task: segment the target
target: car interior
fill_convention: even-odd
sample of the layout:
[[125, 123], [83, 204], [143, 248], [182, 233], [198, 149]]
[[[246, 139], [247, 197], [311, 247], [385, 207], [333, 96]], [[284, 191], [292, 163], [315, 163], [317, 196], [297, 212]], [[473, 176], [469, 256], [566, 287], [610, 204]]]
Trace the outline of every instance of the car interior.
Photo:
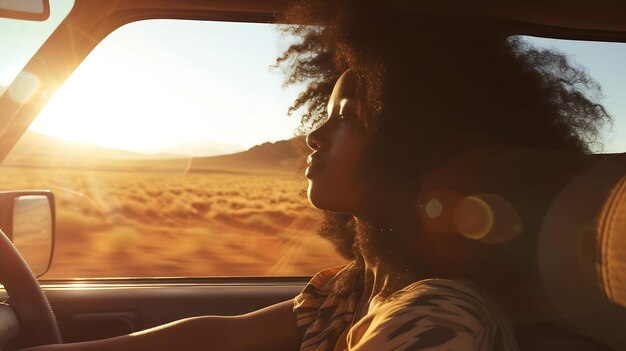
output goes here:
[[[506, 312], [513, 325], [521, 350], [626, 350], [626, 153], [576, 155], [547, 150], [511, 149], [482, 149], [458, 155], [429, 175], [423, 187], [418, 214], [425, 228], [433, 233], [441, 233], [437, 248], [446, 253], [438, 268], [448, 274], [466, 277], [485, 287]], [[134, 332], [186, 317], [204, 315], [237, 315], [292, 298], [302, 290], [310, 276], [51, 279], [37, 281], [28, 265], [11, 243], [16, 199], [20, 196], [42, 196], [50, 205], [54, 229], [54, 196], [47, 190], [31, 192], [21, 189], [0, 189], [0, 225], [7, 236], [0, 235], [0, 280], [4, 287], [1, 294], [9, 302], [0, 306], [0, 341], [7, 350], [26, 346], [100, 339]], [[180, 19], [206, 21], [274, 23], [290, 0], [149, 0], [103, 1], [75, 0], [72, 9], [23, 69], [38, 78], [41, 91], [48, 92], [27, 101], [14, 100], [9, 94], [0, 94], [0, 159], [5, 158], [52, 96], [95, 47], [114, 30], [128, 23], [152, 19]], [[515, 35], [526, 35], [575, 40], [626, 42], [626, 3], [614, 0], [603, 3], [557, 1], [518, 3], [484, 1], [471, 3], [458, 1], [411, 2], [393, 0], [389, 2], [404, 11], [466, 17], [479, 23], [488, 22]], [[465, 201], [461, 211], [449, 211], [461, 198]]]

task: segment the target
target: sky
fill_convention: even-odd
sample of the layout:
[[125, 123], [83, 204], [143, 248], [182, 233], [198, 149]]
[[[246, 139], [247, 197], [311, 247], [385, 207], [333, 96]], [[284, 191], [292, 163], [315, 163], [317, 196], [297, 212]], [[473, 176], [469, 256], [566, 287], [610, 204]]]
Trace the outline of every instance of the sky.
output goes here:
[[25, 64], [36, 51], [44, 42], [69, 12], [73, 5], [74, 0], [56, 0], [51, 3], [51, 10], [49, 19], [45, 21], [26, 21], [2, 18], [0, 21], [0, 46], [0, 87], [4, 87], [8, 85], [19, 72]]
[[[202, 156], [240, 151], [260, 143], [291, 138], [298, 123], [297, 118], [288, 118], [286, 113], [299, 88], [282, 88], [283, 75], [279, 70], [270, 68], [276, 58], [292, 39], [286, 37], [272, 25], [262, 24], [167, 20], [150, 20], [128, 24], [114, 31], [97, 46], [51, 99], [31, 126], [30, 130], [62, 139], [145, 153], [172, 153], [188, 156]], [[618, 44], [529, 38], [535, 45], [555, 48], [569, 55], [571, 61], [581, 65], [603, 86], [603, 103], [616, 120], [612, 128], [603, 131], [604, 152], [626, 152], [626, 69], [622, 63], [626, 61], [626, 44]], [[16, 35], [0, 37], [0, 47], [19, 49], [4, 50], [0, 58], [0, 86], [6, 86], [43, 41], [35, 38], [45, 37], [71, 8], [73, 0], [59, 0], [52, 3], [50, 23], [0, 21], [0, 32], [5, 33], [9, 30]]]
[[567, 55], [570, 62], [584, 67], [589, 75], [599, 82], [604, 96], [601, 102], [614, 119], [613, 125], [604, 130], [602, 141], [605, 145], [605, 152], [626, 152], [626, 43], [615, 43], [533, 38], [527, 37], [528, 41], [539, 47], [555, 49]]
[[296, 89], [282, 89], [283, 74], [278, 70], [270, 67], [281, 50], [282, 34], [273, 26], [256, 24], [162, 20], [152, 20], [128, 24], [112, 33], [88, 56], [45, 107], [31, 126], [31, 130], [64, 139], [147, 153], [173, 153], [197, 156], [243, 150], [260, 143], [291, 138], [299, 122], [294, 118], [288, 118], [286, 112], [297, 93]]

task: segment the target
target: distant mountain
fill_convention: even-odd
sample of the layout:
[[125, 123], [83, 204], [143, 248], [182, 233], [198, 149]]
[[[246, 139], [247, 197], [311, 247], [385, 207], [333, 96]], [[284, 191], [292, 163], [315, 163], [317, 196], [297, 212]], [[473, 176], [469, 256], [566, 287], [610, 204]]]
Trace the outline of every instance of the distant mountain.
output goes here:
[[306, 147], [303, 140], [299, 138], [274, 142], [267, 142], [253, 147], [246, 151], [236, 153], [227, 155], [199, 158], [194, 158], [190, 172], [200, 172], [207, 169], [250, 170], [251, 171], [283, 171], [288, 172], [297, 170], [299, 162], [303, 161]]
[[123, 150], [109, 148], [83, 143], [69, 141], [47, 136], [31, 131], [27, 130], [16, 144], [11, 151], [3, 161], [1, 165], [14, 165], [38, 167], [88, 166], [101, 163], [106, 160], [111, 162], [124, 161], [170, 158], [175, 156], [165, 154], [149, 155]]
[[105, 170], [196, 172], [230, 171], [239, 172], [288, 172], [296, 170], [300, 161], [306, 153], [306, 147], [302, 139], [294, 139], [275, 142], [269, 142], [255, 146], [246, 151], [226, 155], [203, 157], [186, 157], [178, 155], [166, 154], [150, 155], [92, 145], [83, 143], [73, 142], [46, 136], [32, 131], [27, 131], [18, 142], [1, 164], [5, 166], [60, 168], [83, 168]]
[[246, 150], [243, 146], [233, 143], [227, 143], [211, 141], [212, 142], [186, 142], [173, 145], [163, 148], [168, 153], [172, 155], [179, 155], [182, 157], [204, 157], [229, 154]]

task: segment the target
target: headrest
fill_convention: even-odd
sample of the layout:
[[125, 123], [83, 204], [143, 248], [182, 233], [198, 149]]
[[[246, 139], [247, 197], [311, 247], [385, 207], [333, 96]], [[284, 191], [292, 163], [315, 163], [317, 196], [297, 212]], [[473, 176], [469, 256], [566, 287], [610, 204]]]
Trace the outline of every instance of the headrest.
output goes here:
[[606, 158], [594, 164], [569, 182], [552, 204], [543, 223], [539, 237], [538, 262], [544, 289], [559, 315], [568, 326], [617, 350], [626, 349], [626, 153]]
[[427, 258], [435, 271], [447, 276], [463, 276], [475, 280], [493, 295], [516, 323], [554, 322], [575, 330], [616, 349], [624, 349], [626, 345], [626, 176], [626, 154], [612, 155], [578, 155], [559, 151], [504, 148], [472, 151], [457, 156], [427, 176], [420, 194], [418, 212], [425, 231], [431, 239], [434, 253]]

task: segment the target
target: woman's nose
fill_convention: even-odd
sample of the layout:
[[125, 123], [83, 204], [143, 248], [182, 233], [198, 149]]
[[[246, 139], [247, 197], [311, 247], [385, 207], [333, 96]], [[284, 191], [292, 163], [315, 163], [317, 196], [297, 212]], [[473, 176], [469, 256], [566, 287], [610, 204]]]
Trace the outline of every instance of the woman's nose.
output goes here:
[[325, 123], [307, 135], [306, 140], [306, 145], [313, 150], [318, 150], [321, 148], [325, 147], [328, 142], [327, 137], [324, 133], [325, 129], [324, 126], [327, 124]]

